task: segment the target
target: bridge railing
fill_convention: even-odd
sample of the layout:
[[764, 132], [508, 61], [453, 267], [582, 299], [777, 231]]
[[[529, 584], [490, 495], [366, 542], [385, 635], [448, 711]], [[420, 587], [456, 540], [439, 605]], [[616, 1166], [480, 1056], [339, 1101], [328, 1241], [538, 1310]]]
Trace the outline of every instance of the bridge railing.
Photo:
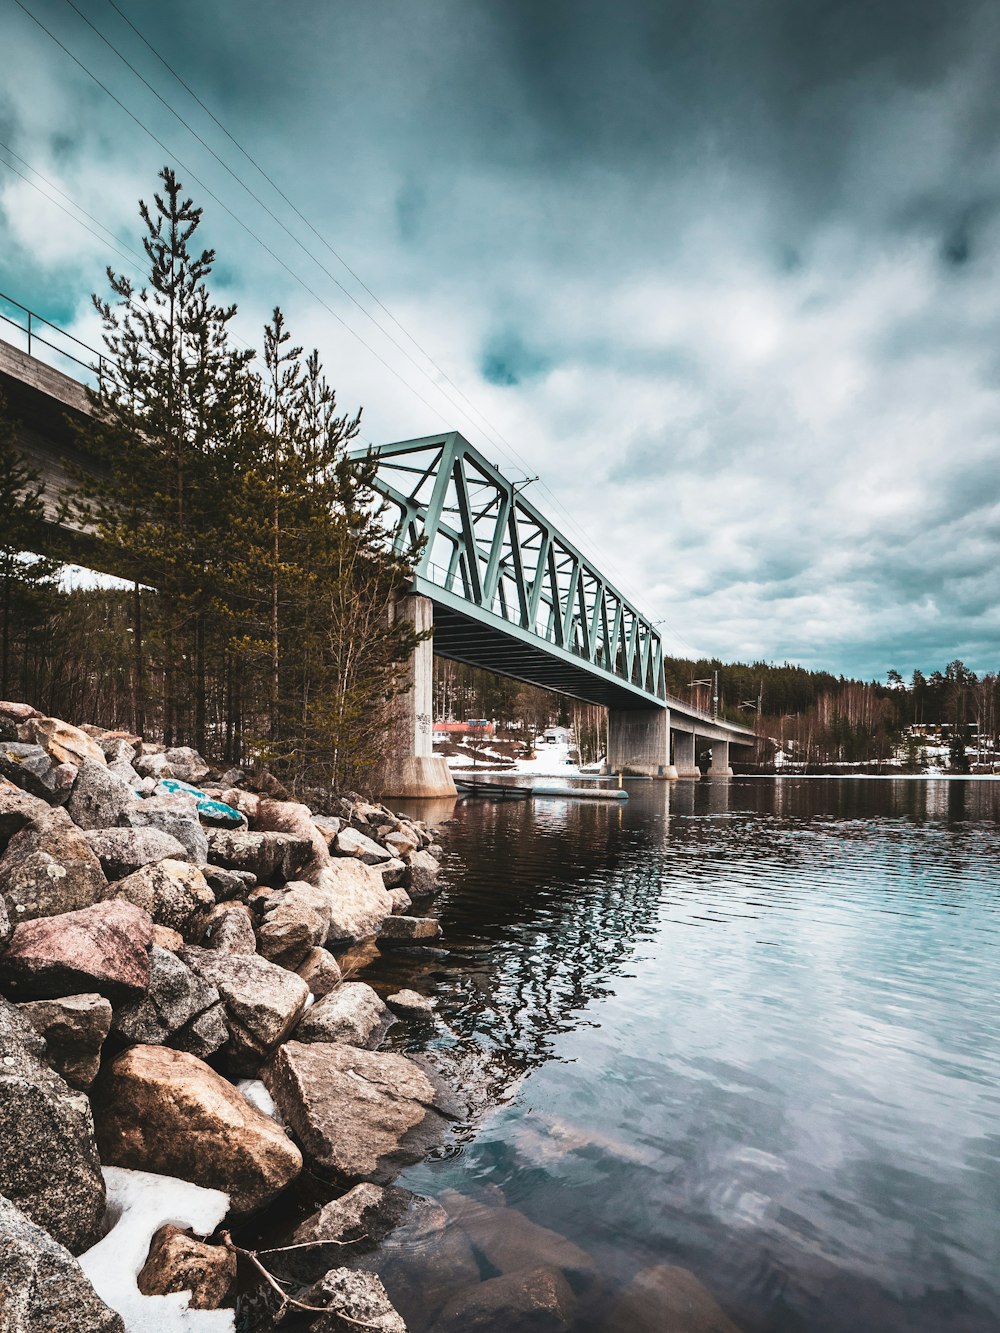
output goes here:
[[[115, 379], [111, 361], [107, 356], [43, 316], [18, 302], [0, 291], [0, 330], [5, 336], [12, 332], [15, 336], [21, 334], [28, 355], [52, 364], [50, 353], [62, 361], [70, 363], [74, 377], [79, 378], [80, 368], [87, 373], [87, 377], [102, 383], [105, 377]], [[61, 369], [62, 365], [56, 364], [55, 369]], [[52, 341], [53, 336], [61, 341]]]

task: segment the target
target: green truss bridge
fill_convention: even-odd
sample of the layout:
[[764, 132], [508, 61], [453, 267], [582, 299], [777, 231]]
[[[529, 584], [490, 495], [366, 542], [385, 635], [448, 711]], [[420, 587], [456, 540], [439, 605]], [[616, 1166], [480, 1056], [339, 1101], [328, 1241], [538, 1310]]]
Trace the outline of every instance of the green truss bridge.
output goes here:
[[[754, 732], [707, 714], [666, 693], [662, 645], [655, 627], [504, 475], [456, 431], [376, 447], [376, 489], [395, 522], [394, 541], [400, 551], [420, 550], [412, 588], [394, 609], [434, 635], [418, 646], [411, 665], [412, 687], [400, 708], [397, 761], [388, 796], [453, 794], [454, 788], [445, 760], [432, 754], [432, 654], [478, 666], [609, 709], [609, 769], [662, 778], [699, 777], [695, 754], [707, 745], [712, 753], [711, 775], [729, 775], [729, 746], [753, 747]], [[79, 535], [60, 530], [59, 500], [66, 484], [66, 461], [80, 464], [66, 418], [89, 411], [82, 382], [108, 370], [98, 353], [0, 293], [0, 332], [14, 341], [0, 340], [0, 387], [19, 426], [19, 445], [43, 478], [53, 538], [76, 538], [81, 560], [100, 569], [100, 552]]]

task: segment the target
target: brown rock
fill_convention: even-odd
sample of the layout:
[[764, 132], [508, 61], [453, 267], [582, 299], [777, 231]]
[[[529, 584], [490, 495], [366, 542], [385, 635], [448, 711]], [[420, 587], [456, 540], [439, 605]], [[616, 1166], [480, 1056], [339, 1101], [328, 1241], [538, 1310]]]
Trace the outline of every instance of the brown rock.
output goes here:
[[165, 926], [159, 925], [154, 923], [152, 931], [152, 945], [176, 954], [184, 946], [185, 942], [182, 935], [177, 931]]
[[217, 1309], [226, 1302], [236, 1278], [236, 1254], [222, 1246], [205, 1244], [174, 1225], [166, 1224], [153, 1235], [147, 1260], [137, 1276], [138, 1290], [145, 1295], [163, 1295], [187, 1290], [192, 1293], [189, 1305], [190, 1309]]
[[319, 999], [331, 992], [342, 981], [342, 973], [337, 961], [329, 951], [324, 948], [312, 948], [296, 969], [297, 973], [305, 981], [314, 997]]
[[81, 730], [58, 719], [35, 717], [26, 722], [28, 740], [42, 746], [57, 764], [71, 764], [78, 769], [87, 759], [103, 766], [107, 762], [103, 751], [98, 743]]
[[17, 1007], [46, 1042], [46, 1058], [52, 1066], [72, 1087], [88, 1089], [98, 1072], [103, 1044], [108, 1035], [112, 1019], [112, 1009], [108, 1000], [97, 993], [86, 993], [57, 999], [29, 1001]]
[[387, 945], [418, 943], [430, 941], [441, 937], [441, 928], [439, 922], [434, 918], [399, 915], [391, 915], [383, 921], [379, 936], [380, 947]]
[[[565, 1278], [556, 1270], [545, 1267], [536, 1268], [494, 1278], [465, 1289], [446, 1304], [433, 1328], [433, 1333], [491, 1333], [500, 1329], [505, 1333], [568, 1333], [574, 1313], [575, 1297]], [[659, 1324], [659, 1333], [667, 1333], [670, 1324]]]
[[309, 992], [306, 983], [295, 974], [256, 955], [242, 954], [225, 954], [202, 948], [187, 948], [179, 955], [198, 975], [218, 989], [225, 1009], [230, 1038], [224, 1049], [229, 1069], [238, 1074], [253, 1074], [278, 1043], [284, 1040], [304, 1011]]
[[608, 1333], [659, 1333], [666, 1328], [682, 1333], [739, 1333], [738, 1328], [721, 1309], [711, 1294], [693, 1273], [683, 1267], [662, 1263], [645, 1268], [635, 1277], [613, 1309], [608, 1324]]
[[250, 1212], [271, 1201], [301, 1170], [302, 1156], [276, 1122], [253, 1107], [230, 1083], [196, 1057], [164, 1047], [136, 1046], [122, 1053], [103, 1070], [94, 1093], [95, 1118], [102, 1162], [170, 1175], [229, 1192], [235, 1213]]
[[421, 1159], [443, 1137], [454, 1109], [441, 1082], [406, 1056], [372, 1052], [341, 1044], [288, 1042], [280, 1048], [260, 1073], [283, 1118], [302, 1147], [307, 1160], [336, 1180], [369, 1180], [386, 1184], [402, 1167]]
[[109, 901], [57, 916], [30, 921], [18, 925], [7, 949], [0, 957], [0, 987], [15, 999], [52, 999], [94, 991], [106, 996], [113, 1004], [140, 996], [149, 983], [149, 949], [152, 937], [152, 924], [147, 913], [128, 903]]
[[339, 856], [357, 858], [369, 865], [377, 865], [393, 858], [394, 853], [387, 850], [373, 839], [355, 828], [348, 827], [341, 830], [335, 841], [336, 852]]
[[444, 1191], [439, 1199], [451, 1218], [459, 1224], [476, 1250], [483, 1255], [491, 1267], [501, 1274], [509, 1274], [541, 1265], [563, 1271], [577, 1281], [594, 1276], [595, 1262], [587, 1252], [560, 1234], [533, 1222], [517, 1209], [487, 1206], [452, 1191]]
[[386, 1003], [389, 1009], [401, 1017], [412, 1020], [431, 1020], [434, 1016], [434, 1001], [410, 989], [404, 989], [386, 997]]
[[108, 888], [99, 860], [91, 849], [86, 838], [63, 810], [45, 807], [45, 811], [12, 836], [0, 861], [0, 890], [7, 902], [11, 918], [15, 923], [77, 910], [89, 906], [102, 897]]
[[315, 882], [319, 872], [329, 863], [331, 858], [327, 841], [314, 822], [312, 814], [307, 806], [298, 802], [260, 799], [253, 821], [256, 830], [290, 834], [310, 842], [311, 853], [298, 872], [303, 879]]
[[254, 954], [258, 949], [252, 914], [244, 904], [236, 902], [226, 902], [216, 906], [207, 916], [201, 942], [202, 947], [229, 954], [241, 953]]
[[105, 897], [130, 901], [147, 912], [155, 924], [168, 927], [189, 938], [201, 934], [208, 913], [215, 905], [215, 898], [200, 869], [186, 861], [167, 858], [141, 867], [122, 879], [118, 879], [105, 890]]
[[412, 898], [434, 894], [437, 890], [440, 867], [436, 859], [425, 850], [412, 852], [406, 859], [408, 867], [405, 884]]

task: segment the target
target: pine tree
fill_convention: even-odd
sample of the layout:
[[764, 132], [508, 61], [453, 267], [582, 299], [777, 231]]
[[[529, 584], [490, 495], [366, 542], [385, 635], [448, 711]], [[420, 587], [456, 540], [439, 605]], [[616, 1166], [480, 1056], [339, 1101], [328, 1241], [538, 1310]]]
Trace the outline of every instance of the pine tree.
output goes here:
[[11, 651], [15, 637], [43, 624], [53, 609], [55, 597], [54, 580], [60, 568], [57, 561], [31, 555], [37, 545], [44, 516], [43, 488], [39, 475], [28, 466], [25, 456], [17, 449], [15, 423], [8, 417], [5, 398], [0, 393], [0, 698], [7, 699], [11, 691]]

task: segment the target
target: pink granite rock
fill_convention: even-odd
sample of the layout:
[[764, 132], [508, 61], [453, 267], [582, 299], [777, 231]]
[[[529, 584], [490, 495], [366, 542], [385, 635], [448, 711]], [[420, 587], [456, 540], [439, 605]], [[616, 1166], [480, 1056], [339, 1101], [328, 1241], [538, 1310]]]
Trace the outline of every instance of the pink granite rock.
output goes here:
[[149, 914], [130, 903], [110, 899], [76, 911], [20, 923], [15, 929], [9, 946], [0, 959], [0, 988], [13, 999], [52, 999], [84, 992], [98, 992], [114, 1003], [139, 997], [149, 985], [149, 950], [152, 938], [152, 923]]

